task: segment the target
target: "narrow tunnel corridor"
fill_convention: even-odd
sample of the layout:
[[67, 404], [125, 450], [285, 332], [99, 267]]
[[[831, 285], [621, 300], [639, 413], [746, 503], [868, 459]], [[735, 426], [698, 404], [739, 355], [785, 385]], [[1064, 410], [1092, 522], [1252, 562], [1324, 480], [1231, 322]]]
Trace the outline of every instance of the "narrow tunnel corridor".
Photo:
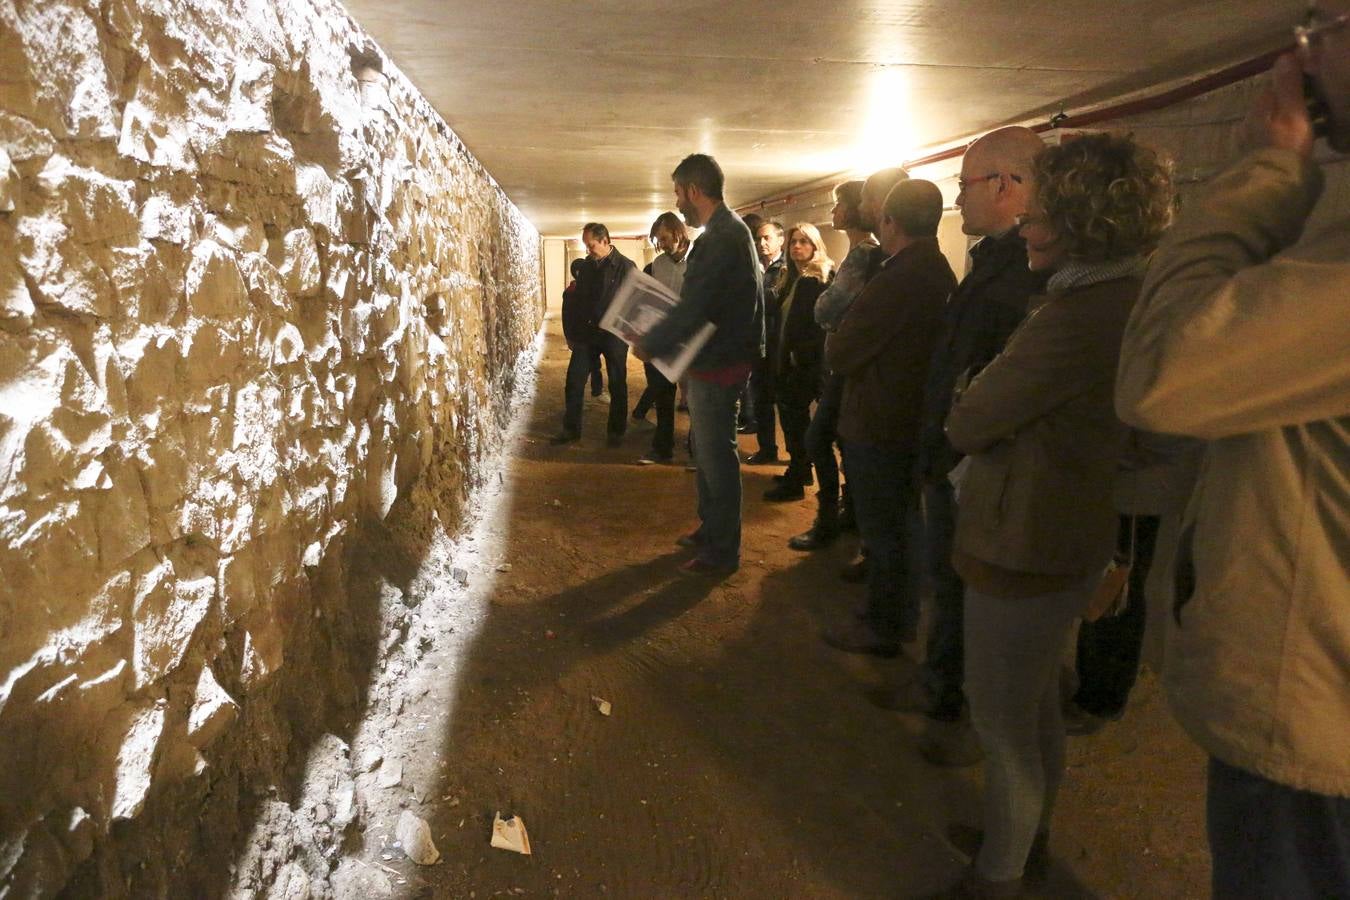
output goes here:
[[[947, 883], [965, 861], [941, 836], [949, 821], [978, 822], [980, 768], [940, 769], [927, 765], [915, 750], [921, 719], [875, 709], [864, 690], [904, 678], [912, 662], [863, 661], [829, 649], [815, 636], [822, 621], [862, 593], [835, 576], [854, 548], [848, 540], [819, 555], [794, 554], [784, 543], [809, 521], [809, 504], [771, 505], [758, 500], [774, 468], [746, 468], [746, 566], [723, 583], [679, 576], [673, 538], [689, 525], [693, 477], [681, 466], [634, 466], [651, 432], [637, 425], [620, 449], [603, 448], [604, 399], [588, 401], [589, 434], [578, 444], [556, 449], [546, 442], [559, 417], [566, 355], [554, 310], [547, 320], [536, 394], [508, 445], [503, 479], [473, 533], [461, 540], [455, 567], [466, 566], [467, 587], [451, 606], [417, 601], [424, 617], [426, 654], [368, 710], [350, 750], [357, 769], [364, 831], [334, 880], [340, 897], [918, 897]], [[1155, 678], [1146, 672], [1125, 720], [1092, 737], [1074, 738], [1052, 846], [1056, 864], [1045, 897], [1202, 896], [1207, 888], [1200, 791], [1203, 758], [1167, 716]], [[441, 860], [433, 866], [415, 866], [397, 846], [396, 823], [404, 808], [427, 820]], [[493, 816], [521, 816], [533, 847], [529, 857], [489, 847]], [[593, 697], [610, 701], [612, 715], [602, 716]], [[441, 581], [454, 576], [436, 559]], [[634, 364], [629, 384], [642, 382]]]

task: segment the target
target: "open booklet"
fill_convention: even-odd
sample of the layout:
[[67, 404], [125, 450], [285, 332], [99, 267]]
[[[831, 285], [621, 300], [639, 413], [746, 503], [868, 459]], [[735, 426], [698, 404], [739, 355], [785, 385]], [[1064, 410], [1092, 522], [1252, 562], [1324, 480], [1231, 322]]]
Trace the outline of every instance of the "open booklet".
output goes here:
[[[614, 298], [599, 323], [600, 327], [615, 334], [631, 346], [651, 332], [681, 300], [679, 296], [655, 279], [633, 268], [616, 290]], [[717, 326], [708, 321], [677, 347], [671, 354], [653, 359], [652, 363], [670, 382], [678, 381], [684, 374], [691, 362], [708, 341]]]

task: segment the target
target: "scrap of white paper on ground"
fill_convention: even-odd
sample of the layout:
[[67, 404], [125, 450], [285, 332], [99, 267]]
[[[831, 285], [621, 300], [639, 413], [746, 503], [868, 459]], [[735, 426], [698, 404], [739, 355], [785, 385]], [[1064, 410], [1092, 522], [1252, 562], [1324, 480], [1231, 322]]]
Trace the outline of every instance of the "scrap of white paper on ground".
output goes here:
[[530, 843], [524, 822], [519, 816], [513, 816], [508, 819], [502, 819], [500, 812], [496, 812], [494, 817], [493, 828], [490, 845], [495, 848], [507, 850], [526, 855], [531, 855]]

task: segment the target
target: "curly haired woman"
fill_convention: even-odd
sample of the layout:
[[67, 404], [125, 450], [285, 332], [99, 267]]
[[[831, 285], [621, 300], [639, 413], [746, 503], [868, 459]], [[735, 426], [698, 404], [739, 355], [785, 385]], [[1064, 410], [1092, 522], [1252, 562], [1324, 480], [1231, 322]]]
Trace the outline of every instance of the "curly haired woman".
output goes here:
[[1153, 152], [1126, 137], [1103, 134], [1082, 137], [1041, 151], [1035, 162], [1033, 202], [1021, 225], [1032, 270], [1053, 272], [1044, 297], [1031, 300], [1031, 312], [1000, 354], [961, 394], [945, 425], [951, 444], [970, 458], [960, 489], [954, 565], [965, 582], [966, 691], [974, 727], [986, 756], [984, 835], [953, 827], [953, 843], [978, 850], [956, 896], [1018, 896], [1024, 878], [1043, 877], [1048, 861], [1048, 831], [1055, 794], [1064, 769], [1064, 733], [1058, 689], [1059, 659], [1075, 620], [1082, 614], [1115, 546], [1118, 521], [1111, 494], [1127, 431], [1114, 414], [1112, 396], [1123, 330], [1140, 290], [1145, 261], [1169, 221], [1173, 202], [1169, 173]]

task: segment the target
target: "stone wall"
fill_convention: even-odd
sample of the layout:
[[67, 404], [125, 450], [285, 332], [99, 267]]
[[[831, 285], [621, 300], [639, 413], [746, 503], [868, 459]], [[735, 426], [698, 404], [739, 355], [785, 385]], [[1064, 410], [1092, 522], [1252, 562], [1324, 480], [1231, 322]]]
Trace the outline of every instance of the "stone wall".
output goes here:
[[314, 736], [359, 704], [371, 661], [361, 650], [382, 626], [377, 608], [353, 593], [350, 567], [395, 520], [454, 525], [504, 424], [518, 361], [542, 321], [538, 235], [425, 101], [333, 0], [0, 0], [0, 896], [49, 896], [78, 882], [80, 893], [203, 896], [180, 889], [194, 857], [227, 859], [247, 827], [252, 785], [283, 777]]

